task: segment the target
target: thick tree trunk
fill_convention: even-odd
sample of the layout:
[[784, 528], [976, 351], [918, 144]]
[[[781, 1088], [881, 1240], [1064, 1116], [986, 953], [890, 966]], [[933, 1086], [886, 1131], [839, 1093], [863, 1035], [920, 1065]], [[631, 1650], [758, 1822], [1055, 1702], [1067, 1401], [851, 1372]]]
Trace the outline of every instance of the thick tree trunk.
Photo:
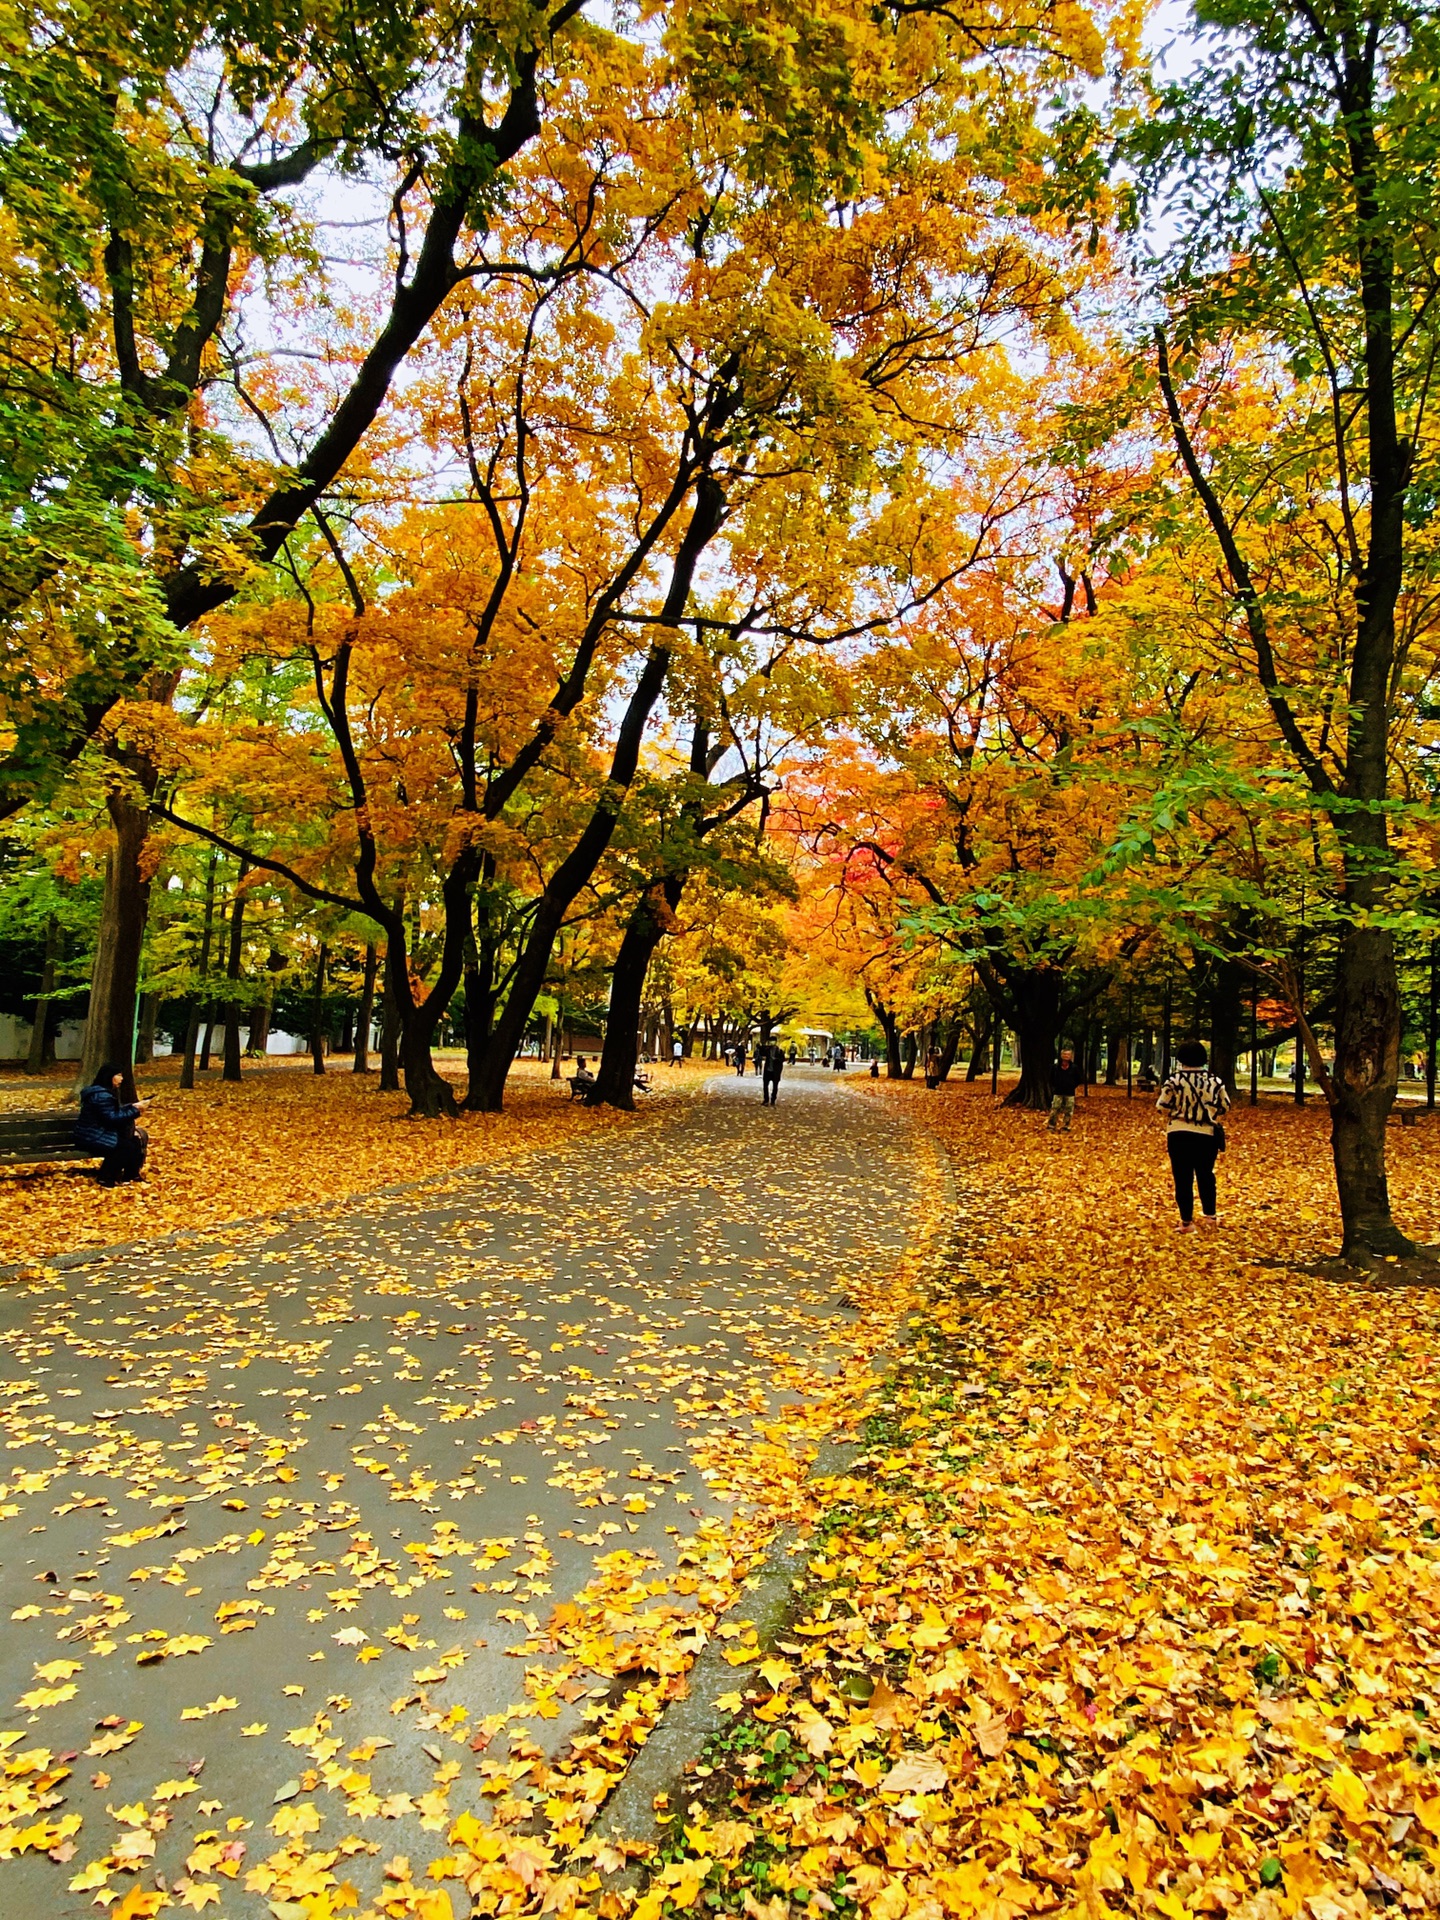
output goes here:
[[497, 997], [494, 982], [493, 953], [487, 955], [482, 946], [476, 964], [466, 966], [463, 988], [463, 1011], [467, 1072], [467, 1093], [461, 1104], [466, 1110], [475, 1110], [475, 1102], [493, 1029]]
[[638, 1063], [640, 1018], [646, 978], [654, 954], [682, 896], [685, 876], [673, 875], [647, 890], [633, 908], [613, 969], [609, 1014], [593, 1102], [633, 1111], [635, 1104], [634, 1082]]
[[378, 961], [377, 949], [374, 943], [368, 943], [365, 950], [364, 976], [355, 1032], [353, 1070], [357, 1075], [369, 1072], [369, 1053], [370, 1035], [373, 1018]]
[[1042, 1110], [1049, 1107], [1051, 1096], [1051, 1072], [1060, 1033], [1063, 975], [1057, 967], [1010, 971], [1005, 978], [1005, 990], [1010, 1003], [1008, 1013], [1019, 1044], [1021, 1073], [1016, 1087], [1006, 1097], [1004, 1104]]
[[139, 978], [151, 883], [143, 859], [149, 820], [149, 807], [135, 804], [128, 794], [117, 789], [108, 798], [115, 840], [107, 866], [103, 908], [78, 1085], [88, 1084], [104, 1063], [123, 1074], [126, 1097], [134, 1097], [133, 1059]]
[[901, 1060], [900, 1077], [906, 1080], [912, 1080], [919, 1053], [919, 1036], [912, 1032], [905, 1035], [901, 1044]]
[[432, 1055], [434, 1024], [418, 1019], [405, 1024], [400, 1037], [400, 1062], [405, 1090], [410, 1100], [410, 1115], [419, 1118], [455, 1117], [457, 1109], [454, 1089], [435, 1067]]
[[1348, 1258], [1405, 1254], [1414, 1248], [1392, 1220], [1386, 1168], [1386, 1127], [1399, 1082], [1400, 1000], [1392, 934], [1385, 929], [1349, 926], [1342, 932], [1336, 970], [1336, 1046], [1332, 1116], [1332, 1149], [1343, 1228], [1343, 1254]]
[[53, 914], [47, 917], [45, 941], [39, 992], [33, 1006], [31, 1031], [25, 1068], [27, 1075], [37, 1075], [45, 1069], [50, 1042], [52, 1023], [52, 1000], [59, 947], [58, 924]]

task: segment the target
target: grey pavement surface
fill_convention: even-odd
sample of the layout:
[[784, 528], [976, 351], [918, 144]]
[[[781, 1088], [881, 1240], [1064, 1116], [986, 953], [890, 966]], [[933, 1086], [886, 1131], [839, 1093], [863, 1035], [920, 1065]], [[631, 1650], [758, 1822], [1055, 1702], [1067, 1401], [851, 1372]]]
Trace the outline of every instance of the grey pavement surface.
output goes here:
[[0, 1623], [0, 1732], [6, 1801], [0, 1835], [0, 1916], [28, 1920], [92, 1912], [95, 1890], [165, 1889], [177, 1902], [224, 1915], [302, 1912], [245, 1885], [291, 1824], [341, 1854], [363, 1902], [374, 1899], [386, 1856], [403, 1853], [418, 1881], [462, 1810], [485, 1817], [485, 1769], [519, 1734], [553, 1754], [581, 1728], [591, 1690], [574, 1681], [487, 1748], [484, 1721], [524, 1702], [524, 1662], [508, 1656], [619, 1547], [661, 1572], [742, 1490], [702, 1479], [695, 1451], [741, 1436], [845, 1357], [851, 1290], [907, 1245], [920, 1150], [900, 1118], [816, 1069], [788, 1072], [777, 1109], [763, 1109], [756, 1080], [719, 1076], [677, 1110], [388, 1200], [357, 1201], [321, 1220], [250, 1229], [199, 1247], [148, 1249], [0, 1293]]

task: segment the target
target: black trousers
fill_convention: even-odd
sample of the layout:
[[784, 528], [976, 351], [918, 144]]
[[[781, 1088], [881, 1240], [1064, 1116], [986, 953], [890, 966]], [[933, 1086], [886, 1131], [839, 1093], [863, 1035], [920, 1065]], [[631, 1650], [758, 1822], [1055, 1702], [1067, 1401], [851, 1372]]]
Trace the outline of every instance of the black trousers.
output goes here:
[[119, 1182], [127, 1182], [138, 1178], [144, 1166], [148, 1151], [148, 1133], [130, 1123], [128, 1130], [121, 1132], [115, 1147], [106, 1151], [102, 1158], [99, 1174], [102, 1183], [113, 1185]]
[[765, 1104], [775, 1104], [781, 1077], [777, 1074], [773, 1076], [766, 1074], [763, 1079], [763, 1098]]
[[1198, 1187], [1202, 1213], [1213, 1217], [1217, 1206], [1215, 1170], [1217, 1143], [1213, 1135], [1172, 1131], [1167, 1134], [1167, 1144], [1172, 1170], [1177, 1204], [1182, 1221], [1189, 1223], [1193, 1219], [1194, 1187]]

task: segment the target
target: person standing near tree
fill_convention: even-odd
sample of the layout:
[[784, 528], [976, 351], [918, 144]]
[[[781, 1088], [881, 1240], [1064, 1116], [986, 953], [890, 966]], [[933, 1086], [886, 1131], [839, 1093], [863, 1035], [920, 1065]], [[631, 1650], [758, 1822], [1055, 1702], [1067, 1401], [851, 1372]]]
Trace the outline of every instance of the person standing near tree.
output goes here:
[[1061, 1049], [1057, 1063], [1052, 1070], [1051, 1081], [1052, 1096], [1048, 1124], [1048, 1130], [1069, 1130], [1075, 1109], [1075, 1097], [1082, 1078], [1081, 1070], [1075, 1061], [1073, 1050], [1067, 1046]]
[[743, 1041], [734, 1049], [733, 1062], [738, 1077], [744, 1077], [746, 1066], [746, 1050]]
[[1223, 1117], [1232, 1102], [1224, 1081], [1208, 1070], [1206, 1049], [1200, 1042], [1188, 1041], [1176, 1048], [1176, 1069], [1165, 1081], [1156, 1103], [1157, 1109], [1168, 1116], [1167, 1142], [1182, 1233], [1193, 1230], [1194, 1187], [1198, 1187], [1204, 1224], [1213, 1228], [1218, 1222], [1215, 1164], [1225, 1144]]
[[777, 1103], [778, 1090], [785, 1063], [784, 1050], [772, 1039], [764, 1049], [761, 1060], [763, 1104], [773, 1105]]

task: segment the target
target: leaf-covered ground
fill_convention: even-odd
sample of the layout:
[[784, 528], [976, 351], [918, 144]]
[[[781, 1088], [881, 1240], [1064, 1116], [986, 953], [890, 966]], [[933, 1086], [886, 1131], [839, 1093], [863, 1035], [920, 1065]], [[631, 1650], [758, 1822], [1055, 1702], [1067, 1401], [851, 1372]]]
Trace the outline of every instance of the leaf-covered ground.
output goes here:
[[[1322, 1114], [1240, 1109], [1222, 1171], [1222, 1229], [1212, 1238], [1174, 1232], [1161, 1141], [1147, 1104], [1092, 1100], [1068, 1137], [1047, 1135], [1038, 1116], [995, 1112], [981, 1089], [878, 1089], [932, 1127], [954, 1155], [961, 1235], [911, 1321], [912, 1347], [872, 1406], [866, 1451], [845, 1477], [812, 1488], [813, 1558], [788, 1631], [737, 1677], [733, 1720], [713, 1743], [635, 1920], [708, 1907], [776, 1920], [803, 1910], [887, 1920], [1117, 1912], [1333, 1919], [1440, 1906], [1440, 1472], [1435, 1461], [1440, 1294], [1421, 1288], [1338, 1283], [1271, 1262], [1317, 1259], [1335, 1247]], [[1413, 1231], [1440, 1238], [1440, 1128], [1393, 1133], [1397, 1203]]]
[[[533, 1062], [517, 1065], [503, 1115], [464, 1114], [447, 1126], [408, 1122], [404, 1093], [378, 1093], [376, 1074], [356, 1077], [342, 1060], [320, 1077], [305, 1064], [246, 1065], [244, 1080], [227, 1086], [213, 1070], [194, 1092], [181, 1092], [173, 1061], [141, 1074], [141, 1092], [157, 1101], [143, 1121], [152, 1139], [145, 1181], [110, 1190], [99, 1187], [87, 1162], [36, 1168], [0, 1168], [0, 1265], [84, 1247], [107, 1246], [335, 1200], [530, 1149], [552, 1146], [618, 1119], [610, 1110], [586, 1110]], [[0, 1088], [0, 1111], [73, 1105], [70, 1078], [58, 1073], [38, 1082], [9, 1075]], [[695, 1083], [702, 1069], [688, 1063], [680, 1070], [655, 1070], [660, 1101]]]
[[712, 1632], [745, 1646], [734, 1612], [777, 1520], [806, 1512], [805, 1461], [835, 1395], [854, 1394], [910, 1283], [897, 1257], [942, 1220], [943, 1157], [898, 1117], [815, 1076], [788, 1078], [778, 1109], [762, 1108], [756, 1082], [728, 1080], [669, 1111], [415, 1191], [274, 1228], [232, 1228], [199, 1244], [158, 1245], [0, 1289], [0, 1619], [0, 1911], [7, 1920], [49, 1920], [104, 1908], [129, 1920], [167, 1910], [311, 1920], [361, 1913], [426, 1919], [594, 1900], [597, 1863], [576, 1853], [595, 1814]]

